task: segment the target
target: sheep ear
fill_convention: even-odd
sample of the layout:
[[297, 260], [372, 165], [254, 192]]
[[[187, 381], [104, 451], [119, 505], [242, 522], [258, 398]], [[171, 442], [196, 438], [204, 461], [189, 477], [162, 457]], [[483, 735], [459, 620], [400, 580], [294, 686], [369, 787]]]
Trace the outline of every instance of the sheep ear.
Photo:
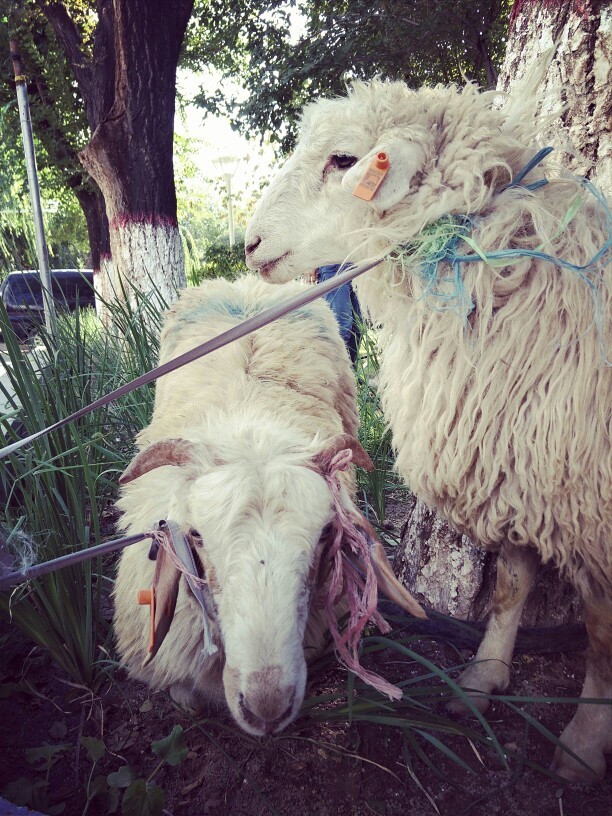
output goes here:
[[358, 510], [354, 509], [355, 525], [367, 537], [378, 587], [387, 597], [414, 617], [426, 619], [427, 615], [421, 606], [405, 587], [399, 581], [394, 573], [383, 546], [372, 526]]
[[137, 454], [119, 479], [119, 484], [125, 484], [154, 469], [165, 465], [182, 466], [193, 464], [195, 460], [194, 453], [196, 446], [190, 441], [178, 438], [168, 438], [153, 443]]
[[352, 193], [369, 166], [379, 153], [386, 153], [389, 160], [389, 169], [382, 182], [368, 203], [379, 213], [389, 209], [399, 203], [409, 192], [412, 179], [417, 172], [422, 169], [426, 159], [425, 152], [419, 144], [407, 138], [396, 138], [382, 142], [374, 149], [367, 154], [346, 173], [342, 181], [342, 185], [346, 191]]
[[368, 454], [356, 438], [347, 433], [343, 433], [331, 438], [325, 442], [325, 446], [322, 451], [316, 454], [313, 460], [315, 465], [324, 473], [328, 472], [331, 461], [342, 450], [350, 449], [353, 455], [352, 462], [362, 468], [369, 471], [373, 469], [374, 466]]
[[157, 554], [156, 565], [153, 583], [154, 601], [154, 618], [153, 635], [149, 644], [148, 653], [143, 663], [143, 668], [154, 658], [162, 644], [170, 628], [174, 615], [179, 589], [181, 573], [171, 561], [164, 548], [160, 547]]

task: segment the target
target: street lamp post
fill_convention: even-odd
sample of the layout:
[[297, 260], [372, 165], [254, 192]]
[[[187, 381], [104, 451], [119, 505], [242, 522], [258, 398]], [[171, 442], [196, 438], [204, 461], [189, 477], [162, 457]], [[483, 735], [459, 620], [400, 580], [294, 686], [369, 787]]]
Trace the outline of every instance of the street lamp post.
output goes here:
[[235, 237], [232, 202], [231, 180], [240, 162], [240, 158], [229, 156], [220, 156], [214, 159], [214, 163], [219, 173], [225, 180], [228, 205], [228, 219], [229, 241], [230, 249], [235, 245]]

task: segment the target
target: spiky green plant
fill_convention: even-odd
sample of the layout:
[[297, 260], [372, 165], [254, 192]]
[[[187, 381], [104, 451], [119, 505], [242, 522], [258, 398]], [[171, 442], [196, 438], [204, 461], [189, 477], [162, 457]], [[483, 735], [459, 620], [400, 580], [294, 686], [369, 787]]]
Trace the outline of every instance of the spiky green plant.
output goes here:
[[[101, 543], [106, 532], [101, 521], [116, 492], [116, 478], [131, 456], [133, 435], [148, 421], [152, 407], [152, 388], [135, 391], [120, 400], [38, 440], [0, 461], [0, 477], [4, 505], [0, 510], [8, 550], [12, 554], [16, 569], [32, 558], [44, 561]], [[0, 418], [0, 428], [6, 441], [30, 434], [70, 414], [154, 366], [158, 346], [156, 320], [164, 304], [139, 297], [109, 305], [112, 328], [103, 326], [92, 313], [79, 312], [59, 319], [57, 338], [50, 337], [42, 327], [35, 346], [21, 347], [11, 329], [5, 311], [0, 307], [0, 325], [7, 347], [9, 388], [1, 388], [11, 409]], [[0, 592], [0, 606], [31, 641], [45, 649], [76, 683], [94, 686], [100, 676], [99, 651], [109, 637], [109, 625], [103, 614], [103, 602], [109, 584], [100, 558], [56, 571], [22, 585], [13, 592]]]
[[405, 489], [394, 471], [394, 455], [392, 445], [391, 432], [384, 418], [378, 392], [379, 358], [375, 331], [362, 322], [361, 327], [361, 339], [356, 364], [356, 371], [358, 391], [358, 404], [360, 419], [359, 440], [372, 459], [374, 466], [372, 471], [358, 470], [358, 481], [362, 500], [367, 510], [372, 509], [379, 524], [384, 524], [387, 502], [390, 491]]

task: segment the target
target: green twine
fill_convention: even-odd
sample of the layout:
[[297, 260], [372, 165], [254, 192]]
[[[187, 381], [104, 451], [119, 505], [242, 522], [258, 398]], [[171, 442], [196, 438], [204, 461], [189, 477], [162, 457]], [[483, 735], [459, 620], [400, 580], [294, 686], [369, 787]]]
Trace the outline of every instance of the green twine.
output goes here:
[[448, 274], [440, 275], [439, 266], [442, 262], [451, 261], [456, 255], [456, 249], [459, 242], [469, 240], [469, 234], [474, 228], [475, 219], [462, 215], [445, 215], [422, 230], [412, 241], [396, 248], [389, 257], [401, 267], [404, 276], [408, 272], [417, 276], [423, 289], [419, 299], [429, 299], [433, 304], [435, 309], [440, 311], [453, 310], [467, 317], [474, 307], [470, 297], [466, 296], [461, 271], [452, 263]]
[[[603, 336], [602, 327], [605, 316], [598, 290], [600, 279], [596, 267], [608, 262], [612, 247], [612, 215], [604, 195], [586, 178], [580, 178], [580, 184], [594, 196], [600, 206], [599, 217], [607, 239], [591, 260], [581, 266], [543, 252], [541, 246], [533, 250], [523, 249], [509, 249], [487, 252], [480, 249], [470, 234], [477, 225], [480, 217], [463, 215], [446, 215], [429, 225], [409, 242], [393, 249], [388, 257], [401, 267], [404, 276], [408, 273], [417, 277], [423, 289], [419, 299], [428, 299], [437, 311], [454, 310], [465, 320], [474, 309], [474, 303], [465, 291], [461, 269], [462, 263], [483, 262], [492, 267], [504, 267], [526, 257], [542, 260], [572, 271], [579, 276], [588, 288], [594, 303], [594, 321], [601, 343]], [[545, 178], [522, 186], [522, 180], [553, 148], [543, 148], [536, 155], [505, 189], [523, 186], [532, 192], [548, 183]], [[562, 234], [584, 203], [584, 196], [577, 196], [572, 201], [553, 240]], [[458, 254], [457, 247], [462, 241], [473, 250], [474, 254]], [[440, 274], [440, 263], [447, 263], [451, 269], [445, 274]], [[602, 344], [602, 355], [607, 365], [612, 364], [607, 359]]]

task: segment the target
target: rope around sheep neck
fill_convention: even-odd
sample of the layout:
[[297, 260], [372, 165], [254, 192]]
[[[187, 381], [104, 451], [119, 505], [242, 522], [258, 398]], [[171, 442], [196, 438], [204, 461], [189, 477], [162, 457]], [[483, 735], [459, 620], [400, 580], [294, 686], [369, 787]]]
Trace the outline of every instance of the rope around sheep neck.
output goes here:
[[[461, 267], [463, 263], [483, 262], [490, 266], [505, 266], [526, 257], [541, 260], [572, 271], [586, 284], [593, 300], [594, 310], [593, 324], [598, 332], [602, 357], [606, 365], [612, 365], [603, 346], [604, 309], [599, 297], [593, 271], [598, 263], [603, 262], [612, 249], [612, 214], [603, 194], [587, 178], [579, 178], [580, 183], [599, 203], [607, 236], [603, 245], [586, 264], [578, 265], [536, 249], [505, 249], [488, 252], [483, 251], [470, 235], [481, 221], [480, 217], [457, 214], [446, 215], [429, 225], [411, 241], [394, 249], [390, 256], [392, 260], [417, 275], [423, 287], [420, 299], [434, 298], [435, 309], [441, 311], [454, 310], [466, 319], [475, 308], [475, 304], [465, 291]], [[539, 151], [530, 161], [500, 193], [511, 188], [522, 188], [534, 191], [549, 183], [545, 178], [525, 185], [521, 183], [524, 177], [552, 151], [552, 146]], [[561, 230], [565, 229], [575, 215], [581, 205], [579, 198], [570, 207], [562, 220]], [[474, 254], [458, 254], [457, 247], [462, 241], [474, 250]], [[449, 263], [452, 271], [450, 277], [441, 275], [439, 269], [440, 263]], [[450, 284], [450, 291], [442, 291], [440, 287], [445, 284]]]

